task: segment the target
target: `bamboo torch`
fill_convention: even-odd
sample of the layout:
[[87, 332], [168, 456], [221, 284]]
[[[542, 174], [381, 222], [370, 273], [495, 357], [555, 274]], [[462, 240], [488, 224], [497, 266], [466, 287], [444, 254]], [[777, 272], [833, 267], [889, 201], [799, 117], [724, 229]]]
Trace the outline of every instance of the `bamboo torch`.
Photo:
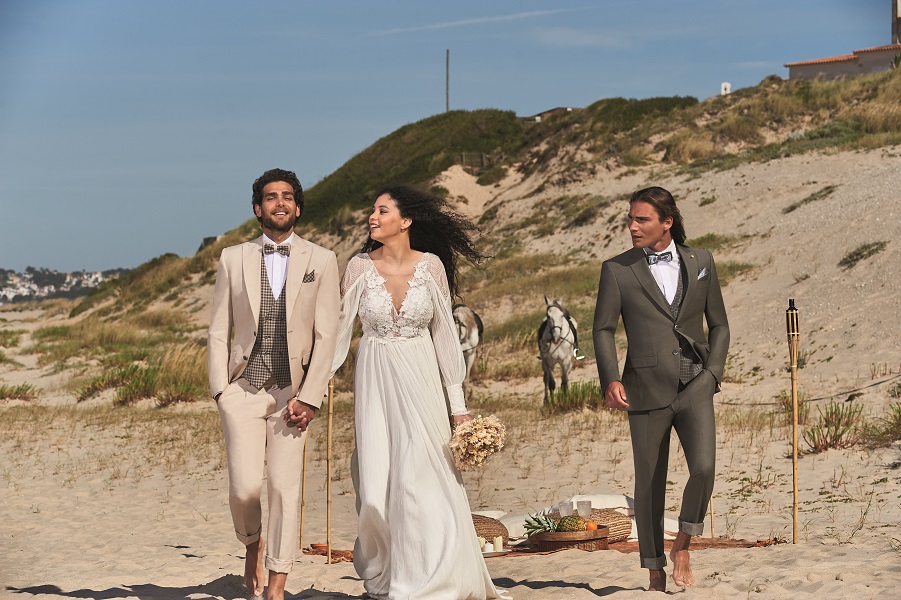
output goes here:
[[302, 552], [303, 546], [303, 531], [305, 512], [305, 500], [306, 478], [307, 472], [306, 468], [307, 462], [307, 438], [305, 435], [304, 440], [302, 463], [301, 501], [300, 510], [299, 537], [299, 548]]
[[786, 312], [786, 322], [790, 363], [791, 381], [792, 413], [792, 423], [793, 445], [792, 449], [793, 471], [793, 530], [792, 543], [796, 545], [798, 537], [798, 436], [799, 414], [797, 372], [800, 334], [798, 310], [795, 306], [794, 299], [789, 299], [789, 306]]
[[332, 499], [331, 488], [332, 480], [331, 473], [332, 451], [332, 435], [334, 388], [335, 388], [334, 377], [329, 380], [328, 391], [328, 410], [327, 433], [327, 486], [326, 484], [327, 497], [327, 564], [332, 564], [331, 543], [331, 515]]

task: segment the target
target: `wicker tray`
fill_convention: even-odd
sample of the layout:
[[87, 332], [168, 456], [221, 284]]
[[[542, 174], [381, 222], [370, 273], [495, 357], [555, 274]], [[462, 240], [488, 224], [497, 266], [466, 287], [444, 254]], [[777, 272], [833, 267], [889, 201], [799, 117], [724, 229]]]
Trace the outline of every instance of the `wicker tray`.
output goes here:
[[509, 547], [509, 533], [506, 527], [498, 520], [480, 515], [472, 514], [472, 518], [475, 530], [477, 535], [482, 537], [489, 541], [493, 541], [494, 538], [499, 536], [503, 538], [503, 543], [504, 547]]
[[599, 526], [598, 530], [575, 532], [540, 532], [529, 537], [530, 541], [538, 546], [539, 551], [549, 551], [572, 548], [590, 551], [608, 549], [608, 528], [604, 526]]
[[632, 528], [632, 521], [629, 517], [618, 512], [612, 509], [593, 509], [591, 514], [590, 519], [595, 521], [599, 526], [606, 526], [608, 529], [608, 543], [613, 543], [627, 540], [631, 534]]
[[[608, 543], [614, 543], [627, 540], [631, 534], [632, 528], [632, 520], [627, 516], [613, 509], [603, 509], [593, 508], [589, 519], [595, 521], [599, 526], [606, 526], [608, 529]], [[559, 521], [561, 517], [559, 511], [554, 511], [547, 514], [546, 516], [555, 521]]]

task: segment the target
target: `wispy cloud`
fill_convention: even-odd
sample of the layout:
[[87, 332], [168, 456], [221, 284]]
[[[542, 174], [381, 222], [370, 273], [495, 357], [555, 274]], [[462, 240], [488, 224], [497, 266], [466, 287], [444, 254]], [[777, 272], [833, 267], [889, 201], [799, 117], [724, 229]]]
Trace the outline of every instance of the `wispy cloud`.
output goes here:
[[569, 12], [573, 9], [559, 9], [557, 10], [531, 11], [515, 13], [504, 15], [481, 17], [421, 25], [404, 28], [398, 28], [373, 32], [370, 35], [393, 35], [398, 34], [433, 30], [446, 29], [491, 23], [505, 22], [528, 19], [547, 16]]
[[627, 46], [628, 42], [619, 35], [604, 32], [588, 31], [566, 27], [553, 27], [537, 30], [533, 35], [538, 43], [545, 46], [558, 47], [599, 47], [610, 48]]

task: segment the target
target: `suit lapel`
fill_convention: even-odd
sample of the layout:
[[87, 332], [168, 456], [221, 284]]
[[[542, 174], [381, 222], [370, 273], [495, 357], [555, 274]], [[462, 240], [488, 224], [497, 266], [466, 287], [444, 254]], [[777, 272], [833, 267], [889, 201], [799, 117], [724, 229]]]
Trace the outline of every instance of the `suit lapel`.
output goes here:
[[645, 252], [639, 248], [633, 248], [630, 258], [632, 261], [631, 268], [636, 277], [651, 299], [662, 309], [664, 313], [672, 318], [670, 308], [652, 275], [648, 266]]
[[684, 289], [680, 312], [680, 316], [686, 312], [684, 308], [690, 305], [692, 298], [698, 287], [697, 283], [699, 271], [697, 256], [694, 250], [677, 244], [676, 247], [685, 268], [686, 279], [683, 283]]
[[287, 279], [285, 284], [286, 302], [286, 321], [290, 322], [292, 318], [292, 314], [295, 303], [303, 282], [303, 278], [306, 273], [312, 254], [309, 243], [295, 234], [292, 238], [292, 247], [288, 265]]
[[259, 316], [261, 301], [261, 289], [260, 285], [262, 270], [262, 236], [244, 245], [242, 254], [244, 282], [248, 297], [248, 302], [251, 308], [254, 319], [254, 323], [259, 323]]

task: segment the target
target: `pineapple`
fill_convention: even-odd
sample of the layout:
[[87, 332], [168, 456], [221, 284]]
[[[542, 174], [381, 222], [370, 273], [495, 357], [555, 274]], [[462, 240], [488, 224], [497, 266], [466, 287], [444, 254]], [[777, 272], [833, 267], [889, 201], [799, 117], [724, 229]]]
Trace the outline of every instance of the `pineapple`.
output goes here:
[[545, 515], [527, 516], [524, 524], [526, 531], [529, 536], [543, 532], [553, 532], [557, 530], [557, 523]]
[[585, 520], [580, 516], [564, 516], [557, 524], [556, 532], [579, 532], [585, 530]]

